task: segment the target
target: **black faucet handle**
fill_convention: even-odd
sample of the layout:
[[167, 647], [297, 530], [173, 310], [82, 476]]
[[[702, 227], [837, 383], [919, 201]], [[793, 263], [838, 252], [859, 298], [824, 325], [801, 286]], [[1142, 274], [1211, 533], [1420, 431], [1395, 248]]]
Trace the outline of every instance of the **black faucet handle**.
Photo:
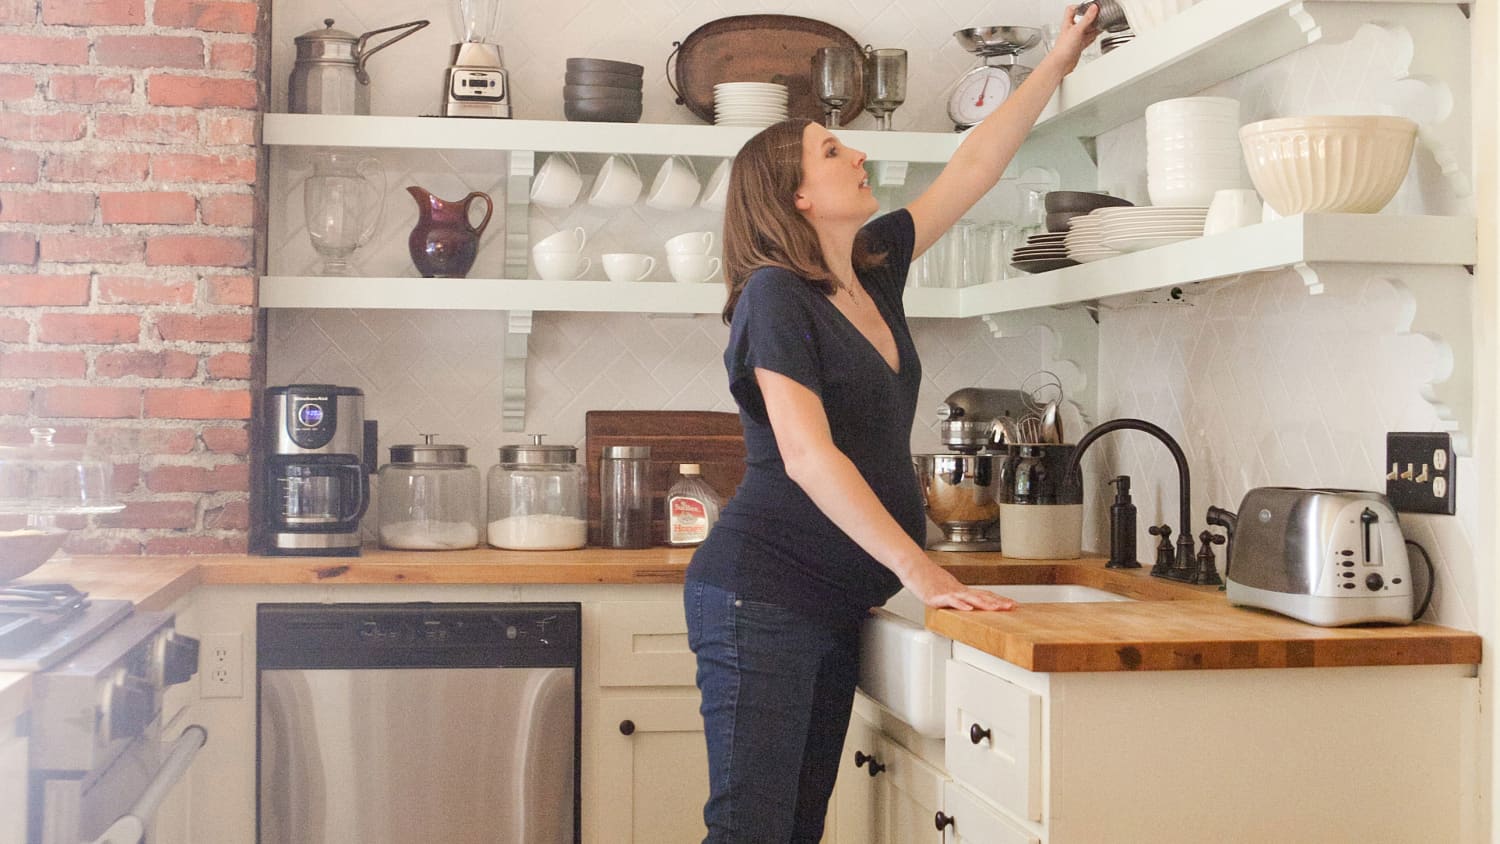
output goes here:
[[1156, 549], [1156, 559], [1151, 570], [1151, 576], [1164, 577], [1170, 573], [1175, 563], [1175, 558], [1171, 538], [1173, 531], [1169, 525], [1164, 524], [1150, 526], [1147, 531], [1150, 536], [1160, 537]]
[[1191, 581], [1194, 585], [1206, 585], [1217, 586], [1222, 585], [1223, 581], [1217, 570], [1213, 545], [1223, 545], [1227, 541], [1224, 536], [1205, 529], [1199, 535], [1202, 545], [1196, 556], [1197, 566]]
[[1199, 554], [1206, 553], [1212, 555], [1212, 551], [1209, 545], [1225, 545], [1226, 539], [1223, 535], [1214, 533], [1208, 530], [1204, 530], [1199, 534], [1199, 538], [1203, 545], [1203, 549]]

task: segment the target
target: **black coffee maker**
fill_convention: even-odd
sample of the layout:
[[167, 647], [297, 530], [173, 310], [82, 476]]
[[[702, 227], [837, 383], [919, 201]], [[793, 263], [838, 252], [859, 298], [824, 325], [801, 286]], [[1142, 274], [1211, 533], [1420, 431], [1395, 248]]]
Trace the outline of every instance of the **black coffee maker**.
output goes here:
[[267, 521], [265, 553], [275, 556], [357, 556], [360, 552], [360, 520], [368, 508], [370, 495], [369, 470], [365, 446], [364, 394], [359, 388], [309, 384], [267, 388], [265, 402], [267, 442], [261, 511]]

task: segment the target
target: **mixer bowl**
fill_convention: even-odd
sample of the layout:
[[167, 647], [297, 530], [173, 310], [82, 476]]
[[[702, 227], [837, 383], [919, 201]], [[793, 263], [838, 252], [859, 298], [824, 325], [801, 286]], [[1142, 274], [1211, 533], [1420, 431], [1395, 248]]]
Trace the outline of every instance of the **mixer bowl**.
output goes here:
[[945, 533], [946, 541], [933, 546], [936, 550], [993, 550], [998, 546], [993, 537], [999, 521], [999, 507], [995, 497], [995, 485], [999, 478], [999, 469], [1006, 456], [998, 454], [923, 454], [913, 456], [913, 463], [922, 491], [928, 515]]
[[1014, 26], [969, 27], [954, 32], [954, 37], [965, 50], [982, 55], [1017, 54], [1036, 45], [1041, 39], [1041, 30], [1034, 27]]

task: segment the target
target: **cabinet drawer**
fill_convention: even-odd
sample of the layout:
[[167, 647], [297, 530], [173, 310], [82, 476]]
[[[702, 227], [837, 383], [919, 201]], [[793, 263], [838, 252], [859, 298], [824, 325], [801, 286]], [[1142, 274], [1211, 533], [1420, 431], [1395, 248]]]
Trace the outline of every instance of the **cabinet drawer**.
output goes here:
[[[951, 660], [947, 664], [947, 703], [945, 760], [949, 773], [972, 790], [1018, 818], [1040, 821], [1041, 817], [1041, 696], [966, 664]], [[976, 725], [979, 733], [989, 730], [977, 743], [973, 741]]]
[[604, 686], [696, 686], [696, 660], [688, 646], [685, 614], [682, 601], [605, 602], [598, 605], [599, 643], [599, 683]]
[[953, 819], [953, 823], [945, 830], [944, 839], [945, 844], [1040, 844], [1040, 839], [990, 807], [957, 782], [949, 781], [944, 786], [944, 813]]

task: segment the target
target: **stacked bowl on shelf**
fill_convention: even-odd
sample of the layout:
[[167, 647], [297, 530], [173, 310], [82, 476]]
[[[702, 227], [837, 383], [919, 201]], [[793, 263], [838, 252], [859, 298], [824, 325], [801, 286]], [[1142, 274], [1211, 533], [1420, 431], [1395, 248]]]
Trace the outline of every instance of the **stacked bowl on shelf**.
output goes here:
[[1146, 110], [1147, 152], [1147, 187], [1153, 206], [1208, 207], [1216, 190], [1241, 188], [1241, 148], [1239, 138], [1239, 103], [1235, 99], [1218, 97], [1192, 97], [1165, 100], [1149, 105]]
[[1284, 216], [1303, 213], [1377, 213], [1393, 198], [1407, 174], [1418, 129], [1416, 122], [1399, 116], [1308, 116], [1271, 119], [1245, 125], [1238, 132], [1244, 146], [1244, 156], [1253, 184], [1272, 209]]
[[574, 121], [616, 122], [638, 122], [642, 114], [643, 67], [636, 64], [596, 58], [568, 58], [566, 64], [564, 95], [564, 111], [567, 119]]
[[1143, 34], [1157, 28], [1167, 20], [1195, 4], [1198, 0], [1115, 0], [1123, 10], [1131, 29], [1138, 34]]
[[714, 121], [716, 125], [726, 125], [763, 128], [788, 118], [788, 91], [785, 85], [777, 83], [737, 82], [726, 82], [714, 85]]

